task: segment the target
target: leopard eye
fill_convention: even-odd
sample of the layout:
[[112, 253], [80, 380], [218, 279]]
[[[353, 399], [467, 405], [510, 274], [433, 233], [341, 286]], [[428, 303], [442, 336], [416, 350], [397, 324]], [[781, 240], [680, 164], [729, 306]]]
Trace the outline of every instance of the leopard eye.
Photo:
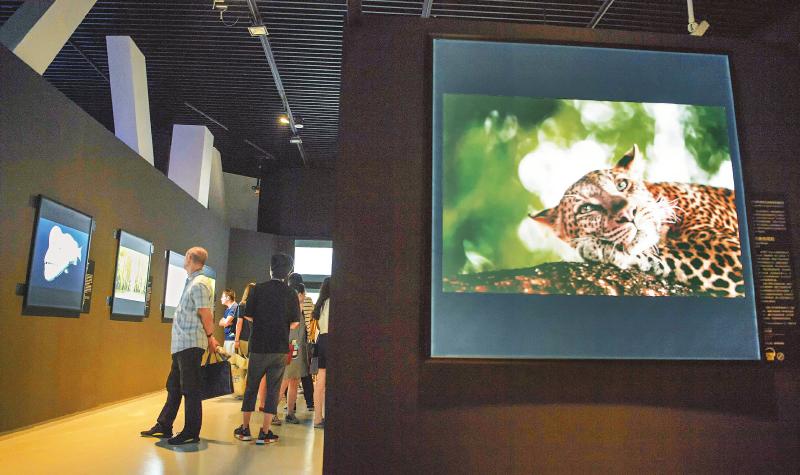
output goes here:
[[590, 204], [583, 204], [578, 208], [577, 213], [578, 214], [586, 214], [592, 211], [593, 211], [594, 207]]
[[623, 191], [627, 189], [629, 185], [629, 184], [628, 180], [624, 179], [619, 179], [621, 180], [617, 181], [616, 188], [617, 186], [618, 191]]

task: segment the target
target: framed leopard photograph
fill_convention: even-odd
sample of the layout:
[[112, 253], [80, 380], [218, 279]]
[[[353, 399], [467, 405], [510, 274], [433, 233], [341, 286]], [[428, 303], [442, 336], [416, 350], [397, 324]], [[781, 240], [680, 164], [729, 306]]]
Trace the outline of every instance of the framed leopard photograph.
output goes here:
[[[725, 54], [629, 50], [620, 48], [433, 39], [433, 105], [432, 356], [440, 356], [739, 359], [758, 359], [754, 296], [730, 67]], [[470, 347], [470, 338], [437, 342], [435, 337], [458, 325], [474, 335], [491, 315], [530, 329], [525, 335], [544, 335], [539, 347], [528, 342], [488, 348], [484, 342]], [[560, 340], [544, 340], [549, 332], [570, 332], [577, 337], [592, 328], [595, 333], [575, 339], [571, 350]], [[645, 322], [672, 330], [668, 337], [652, 335]]]

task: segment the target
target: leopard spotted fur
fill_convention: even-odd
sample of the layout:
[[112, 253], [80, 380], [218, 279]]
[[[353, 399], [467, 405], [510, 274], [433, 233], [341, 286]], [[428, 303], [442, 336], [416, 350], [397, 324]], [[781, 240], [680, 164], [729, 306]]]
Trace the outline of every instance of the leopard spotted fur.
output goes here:
[[669, 277], [706, 294], [741, 298], [744, 294], [744, 285], [737, 217], [733, 191], [729, 189], [690, 183], [651, 183], [634, 179], [629, 171], [639, 152], [635, 145], [613, 168], [589, 172], [566, 190], [558, 205], [530, 217], [552, 228], [558, 237], [571, 245], [585, 261], [608, 263], [623, 269], [635, 268], [664, 278]]

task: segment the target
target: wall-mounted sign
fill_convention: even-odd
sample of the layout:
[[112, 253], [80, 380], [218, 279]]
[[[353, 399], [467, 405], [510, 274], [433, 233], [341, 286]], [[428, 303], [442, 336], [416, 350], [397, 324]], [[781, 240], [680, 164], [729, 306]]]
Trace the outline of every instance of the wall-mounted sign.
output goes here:
[[91, 306], [91, 299], [93, 287], [93, 278], [95, 262], [92, 260], [88, 260], [84, 286], [83, 300], [81, 313], [89, 313]]
[[758, 298], [758, 311], [761, 325], [762, 355], [763, 360], [770, 363], [794, 362], [800, 355], [797, 349], [800, 342], [797, 326], [797, 300], [794, 283], [790, 231], [785, 196], [780, 194], [756, 194], [751, 201], [752, 251]]

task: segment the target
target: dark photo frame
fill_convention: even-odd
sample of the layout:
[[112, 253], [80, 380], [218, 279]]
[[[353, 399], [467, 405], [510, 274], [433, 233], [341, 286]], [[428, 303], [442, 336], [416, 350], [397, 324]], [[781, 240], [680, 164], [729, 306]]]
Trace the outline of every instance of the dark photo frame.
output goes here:
[[78, 317], [83, 309], [83, 299], [90, 246], [95, 223], [93, 218], [89, 215], [39, 194], [35, 199], [37, 208], [30, 251], [22, 313], [26, 315]]
[[114, 279], [114, 285], [111, 298], [111, 314], [114, 319], [142, 319], [147, 316], [150, 279], [150, 271], [154, 246], [152, 242], [120, 229], [117, 233], [118, 243]]
[[[422, 315], [426, 316], [421, 335], [425, 358], [440, 359], [456, 358], [460, 359], [607, 360], [759, 360], [758, 330], [746, 215], [744, 178], [742, 174], [732, 67], [726, 51], [634, 48], [614, 45], [526, 41], [457, 35], [429, 35], [426, 65], [429, 97], [429, 146], [434, 159], [430, 168], [431, 210], [429, 253], [424, 262], [432, 274], [424, 278], [431, 293], [424, 298]], [[583, 50], [584, 56], [600, 65], [595, 53], [606, 51], [612, 57], [627, 54], [642, 55], [648, 64], [657, 65], [659, 56], [679, 62], [689, 58], [718, 58], [717, 72], [725, 81], [729, 144], [733, 170], [746, 289], [744, 299], [717, 299], [701, 297], [651, 297], [624, 297], [646, 317], [664, 323], [669, 312], [685, 315], [688, 308], [697, 316], [695, 328], [682, 330], [687, 336], [673, 348], [669, 338], [643, 339], [647, 332], [635, 329], [639, 321], [620, 321], [615, 328], [633, 328], [624, 341], [637, 343], [622, 352], [615, 351], [614, 340], [622, 334], [613, 330], [600, 340], [593, 339], [602, 316], [619, 314], [622, 306], [614, 297], [592, 296], [497, 294], [478, 292], [455, 293], [442, 291], [443, 219], [441, 190], [442, 184], [442, 96], [449, 93], [491, 96], [561, 98], [593, 100], [715, 105], [704, 99], [694, 103], [689, 92], [680, 100], [680, 85], [651, 98], [646, 91], [628, 95], [632, 89], [623, 84], [598, 94], [600, 80], [588, 85], [589, 93], [541, 91], [562, 87], [567, 80], [547, 68], [540, 69], [548, 80], [532, 93], [529, 84], [520, 86], [507, 77], [489, 81], [501, 68], [497, 65], [478, 68], [473, 75], [451, 74], [444, 87], [434, 79], [437, 64], [434, 44], [439, 41], [463, 44], [498, 46], [518, 51], [529, 47]], [[544, 344], [541, 351], [531, 351], [531, 338], [543, 344], [547, 334], [570, 335], [585, 334], [583, 339], [572, 339], [574, 348]], [[482, 55], [498, 63], [513, 59], [517, 74], [526, 74], [524, 63], [509, 50]], [[475, 69], [476, 54], [469, 54], [447, 62]], [[542, 328], [531, 328], [532, 315], [551, 321]], [[451, 315], [443, 325], [436, 323], [437, 309]], [[493, 315], [497, 318], [484, 318], [489, 327], [481, 329], [480, 316]], [[651, 326], [671, 335], [669, 325]], [[557, 325], [577, 319], [586, 321], [561, 327]], [[690, 78], [694, 81], [705, 76], [694, 70]], [[522, 318], [520, 309], [530, 309], [530, 318]], [[576, 67], [563, 59], [567, 69]], [[736, 331], [724, 330], [735, 323]], [[514, 332], [501, 335], [503, 328]], [[452, 342], [442, 345], [444, 336]], [[469, 340], [480, 346], [471, 348]], [[684, 78], [684, 86], [693, 84]], [[730, 315], [738, 316], [738, 324]]]

